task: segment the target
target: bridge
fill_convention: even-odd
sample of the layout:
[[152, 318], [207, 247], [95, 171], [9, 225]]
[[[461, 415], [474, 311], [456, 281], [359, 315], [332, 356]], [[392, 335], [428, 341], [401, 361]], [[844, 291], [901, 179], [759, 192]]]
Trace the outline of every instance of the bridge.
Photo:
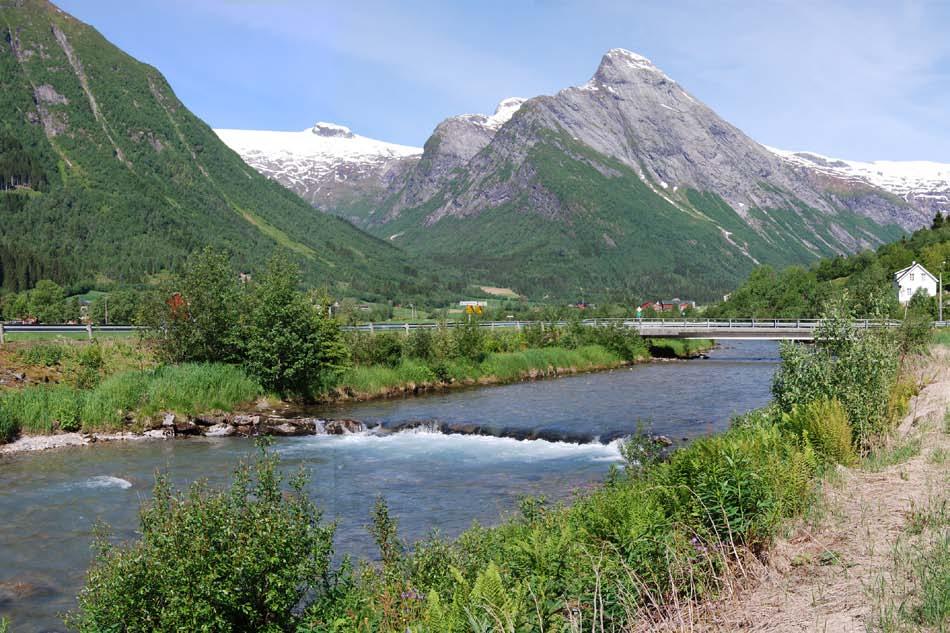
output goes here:
[[[646, 338], [761, 340], [786, 340], [813, 341], [815, 329], [823, 322], [818, 319], [755, 319], [735, 320], [693, 319], [606, 319], [600, 319], [584, 319], [580, 323], [588, 327], [605, 327], [617, 325], [635, 330]], [[95, 334], [130, 333], [146, 329], [134, 326], [118, 325], [46, 325], [0, 324], [0, 344], [4, 343], [6, 335], [15, 333], [84, 334], [91, 339]], [[457, 327], [461, 322], [450, 321], [445, 323], [372, 323], [342, 327], [346, 331], [383, 332], [408, 332], [421, 329], [434, 329], [442, 326]], [[506, 320], [498, 321], [478, 322], [478, 326], [488, 330], [539, 328], [543, 329], [566, 327], [570, 321], [532, 321]], [[860, 320], [853, 320], [853, 328], [860, 330], [868, 330], [899, 327], [902, 322], [898, 320]], [[937, 321], [932, 324], [935, 328], [950, 328], [950, 321]]]

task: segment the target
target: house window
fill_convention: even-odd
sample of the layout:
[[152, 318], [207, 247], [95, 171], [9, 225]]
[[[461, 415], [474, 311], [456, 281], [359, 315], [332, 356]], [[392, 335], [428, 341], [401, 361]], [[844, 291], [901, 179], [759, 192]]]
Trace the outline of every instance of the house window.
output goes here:
[[910, 277], [910, 281], [913, 282], [915, 279], [915, 274], [912, 272], [909, 277]]

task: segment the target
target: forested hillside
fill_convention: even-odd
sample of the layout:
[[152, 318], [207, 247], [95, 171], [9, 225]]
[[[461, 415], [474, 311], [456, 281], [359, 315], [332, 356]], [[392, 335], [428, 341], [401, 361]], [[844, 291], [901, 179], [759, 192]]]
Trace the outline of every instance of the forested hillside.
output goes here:
[[[724, 318], [813, 318], [819, 314], [829, 299], [845, 295], [856, 316], [872, 316], [876, 310], [883, 309], [892, 316], [901, 316], [903, 312], [892, 284], [893, 273], [917, 261], [936, 276], [950, 261], [950, 222], [938, 213], [930, 229], [920, 230], [895, 242], [880, 247], [875, 251], [866, 251], [847, 257], [825, 258], [808, 268], [795, 266], [778, 271], [769, 266], [762, 266], [754, 270], [745, 283], [729, 295], [727, 300], [708, 309], [705, 315]], [[935, 301], [917, 297], [912, 302], [913, 307], [933, 312], [936, 305]]]
[[0, 276], [5, 290], [21, 290], [46, 277], [65, 284], [89, 281], [131, 283], [162, 271], [179, 269], [187, 255], [207, 243], [226, 249], [240, 269], [259, 265], [277, 248], [291, 253], [301, 266], [307, 282], [347, 293], [409, 296], [430, 290], [437, 282], [420, 271], [407, 256], [383, 240], [366, 235], [345, 221], [317, 212], [293, 194], [246, 166], [203, 122], [187, 110], [158, 71], [126, 55], [93, 30], [44, 0], [0, 3]]

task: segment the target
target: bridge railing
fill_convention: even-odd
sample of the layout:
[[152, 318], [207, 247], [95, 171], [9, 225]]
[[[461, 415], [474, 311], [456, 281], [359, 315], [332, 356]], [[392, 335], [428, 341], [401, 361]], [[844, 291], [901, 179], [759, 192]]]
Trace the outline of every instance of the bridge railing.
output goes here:
[[[823, 322], [819, 319], [718, 319], [685, 318], [679, 319], [651, 318], [595, 318], [581, 320], [582, 325], [593, 327], [616, 325], [633, 328], [645, 333], [654, 330], [708, 331], [753, 330], [757, 331], [778, 330], [812, 331]], [[133, 332], [147, 329], [142, 327], [126, 325], [20, 324], [0, 324], [0, 343], [6, 333], [86, 333], [90, 338], [96, 333], [110, 333]], [[342, 327], [348, 331], [382, 332], [393, 331], [410, 332], [414, 330], [462, 326], [464, 322], [451, 321], [440, 323], [429, 322], [425, 323], [370, 323]], [[500, 321], [477, 322], [479, 327], [490, 329], [503, 329], [533, 327], [566, 327], [569, 321], [544, 321], [506, 320]], [[854, 328], [865, 329], [898, 327], [902, 322], [898, 320], [880, 320], [859, 319], [853, 321]], [[950, 328], [950, 321], [934, 321], [933, 326], [937, 328]]]

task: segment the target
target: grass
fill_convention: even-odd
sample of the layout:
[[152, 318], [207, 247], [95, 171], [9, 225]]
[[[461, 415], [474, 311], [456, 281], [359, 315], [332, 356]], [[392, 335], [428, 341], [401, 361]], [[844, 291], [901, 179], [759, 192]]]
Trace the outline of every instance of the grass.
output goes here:
[[892, 442], [886, 442], [875, 448], [864, 458], [862, 465], [864, 469], [873, 472], [879, 472], [889, 467], [904, 463], [920, 454], [922, 443], [921, 437], [918, 435], [902, 441]]
[[[5, 341], [10, 342], [55, 341], [89, 341], [87, 332], [67, 332], [63, 333], [45, 332], [5, 332]], [[94, 330], [93, 335], [96, 340], [104, 339], [109, 340], [115, 339], [126, 340], [136, 337], [139, 333], [132, 331], [100, 331]]]
[[886, 633], [927, 630], [943, 632], [950, 631], [950, 510], [948, 506], [948, 497], [944, 494], [930, 499], [926, 507], [912, 510], [906, 533], [895, 544], [892, 555], [894, 568], [890, 576], [882, 576], [872, 589], [872, 597], [876, 604], [878, 629]]
[[188, 416], [215, 409], [227, 410], [262, 395], [262, 387], [237, 367], [217, 364], [184, 364], [121, 373], [105, 379], [95, 388], [83, 390], [65, 384], [34, 386], [0, 395], [0, 440], [9, 441], [20, 431], [32, 434], [48, 434], [58, 430], [91, 432], [122, 428], [132, 419], [140, 421], [167, 410]]
[[417, 359], [404, 359], [395, 367], [378, 365], [354, 366], [341, 377], [336, 390], [364, 397], [373, 397], [420, 386], [431, 386], [449, 383], [503, 383], [512, 382], [539, 375], [548, 375], [565, 372], [579, 372], [620, 366], [624, 363], [619, 357], [598, 344], [571, 350], [557, 347], [535, 348], [517, 352], [490, 353], [481, 363], [458, 359], [436, 363], [429, 365]]
[[933, 334], [933, 341], [935, 344], [946, 345], [950, 345], [950, 328], [940, 328], [942, 329], [935, 330]]
[[646, 339], [652, 356], [666, 358], [686, 358], [699, 352], [710, 349], [714, 346], [714, 341], [705, 339], [688, 340], [684, 339]]

